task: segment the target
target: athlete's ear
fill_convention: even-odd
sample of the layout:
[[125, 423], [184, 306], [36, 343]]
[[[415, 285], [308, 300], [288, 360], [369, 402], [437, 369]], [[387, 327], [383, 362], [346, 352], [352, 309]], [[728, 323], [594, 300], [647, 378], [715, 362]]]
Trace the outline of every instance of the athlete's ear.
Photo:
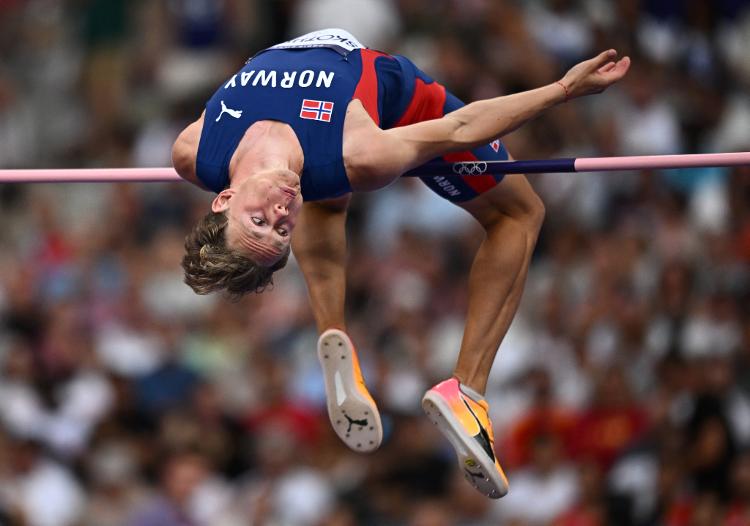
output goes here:
[[224, 189], [213, 199], [211, 208], [214, 213], [219, 213], [224, 212], [228, 210], [229, 204], [229, 200], [234, 196], [235, 190], [231, 189]]

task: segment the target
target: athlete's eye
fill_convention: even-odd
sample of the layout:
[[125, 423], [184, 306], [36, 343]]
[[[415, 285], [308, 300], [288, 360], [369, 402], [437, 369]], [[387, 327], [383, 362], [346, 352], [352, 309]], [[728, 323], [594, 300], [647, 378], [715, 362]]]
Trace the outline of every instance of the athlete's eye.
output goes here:
[[280, 228], [276, 231], [283, 237], [287, 237], [289, 234], [288, 230], [285, 228]]
[[252, 217], [251, 219], [254, 224], [258, 226], [262, 226], [266, 224], [266, 221], [263, 219], [259, 217]]

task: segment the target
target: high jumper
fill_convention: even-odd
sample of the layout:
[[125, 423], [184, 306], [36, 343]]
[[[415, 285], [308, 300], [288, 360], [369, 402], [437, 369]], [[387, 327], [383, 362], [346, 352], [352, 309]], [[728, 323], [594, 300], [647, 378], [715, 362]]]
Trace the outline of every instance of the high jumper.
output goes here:
[[[455, 448], [459, 465], [468, 481], [488, 497], [499, 498], [508, 492], [508, 482], [495, 453], [493, 432], [483, 394], [499, 346], [517, 310], [545, 209], [540, 199], [520, 172], [625, 169], [654, 163], [665, 168], [683, 160], [640, 158], [608, 163], [582, 159], [513, 163], [500, 138], [549, 108], [578, 97], [601, 92], [624, 76], [631, 62], [610, 49], [571, 68], [559, 81], [536, 89], [466, 105], [403, 56], [393, 56], [366, 48], [345, 30], [327, 28], [260, 51], [217, 89], [200, 117], [181, 132], [173, 147], [173, 165], [179, 177], [216, 194], [209, 212], [186, 238], [185, 281], [199, 294], [223, 290], [231, 296], [263, 291], [293, 250], [307, 282], [311, 305], [320, 334], [317, 349], [326, 384], [328, 416], [336, 433], [352, 450], [364, 452], [376, 450], [382, 439], [382, 427], [376, 403], [367, 390], [345, 321], [346, 255], [345, 221], [351, 192], [377, 191], [404, 175], [418, 175], [434, 192], [468, 211], [486, 231], [469, 276], [467, 322], [453, 376], [428, 390], [421, 403], [426, 413]], [[173, 170], [109, 172], [128, 180], [174, 180]], [[748, 163], [747, 156], [695, 159], [693, 163], [730, 164]], [[0, 171], [0, 180], [22, 180], [23, 172]], [[67, 180], [77, 180], [84, 172], [77, 171]]]
[[[305, 278], [319, 333], [318, 356], [324, 372], [329, 420], [338, 436], [355, 451], [372, 451], [380, 445], [383, 433], [377, 406], [367, 390], [345, 322], [346, 252], [345, 219], [351, 193], [381, 189], [408, 171], [441, 156], [448, 161], [504, 161], [510, 157], [499, 139], [546, 109], [570, 99], [604, 90], [628, 72], [629, 58], [617, 60], [614, 49], [573, 67], [560, 81], [538, 89], [465, 105], [403, 56], [392, 56], [364, 47], [354, 36], [338, 28], [313, 32], [259, 52], [213, 94], [200, 118], [182, 132], [173, 146], [173, 164], [180, 177], [217, 194], [208, 213], [187, 238], [183, 266], [187, 283], [199, 294], [222, 290], [234, 295], [261, 291], [270, 283], [274, 272], [285, 265], [292, 247]], [[498, 499], [508, 491], [508, 482], [494, 452], [494, 438], [483, 395], [494, 356], [517, 309], [545, 208], [523, 175], [489, 173], [480, 177], [422, 177], [430, 189], [471, 213], [487, 232], [469, 276], [469, 299], [466, 328], [453, 377], [431, 388], [423, 397], [422, 407], [453, 445], [466, 478], [485, 495]]]

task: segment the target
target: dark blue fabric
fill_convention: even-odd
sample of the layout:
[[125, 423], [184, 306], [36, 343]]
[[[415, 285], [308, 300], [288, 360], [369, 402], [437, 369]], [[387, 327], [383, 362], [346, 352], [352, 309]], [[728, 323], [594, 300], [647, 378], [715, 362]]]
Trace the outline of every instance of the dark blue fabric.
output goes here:
[[[447, 177], [443, 175], [419, 177], [429, 188], [442, 197], [456, 203], [468, 201], [480, 195], [467, 181], [470, 176], [462, 177]], [[408, 59], [402, 56], [395, 56], [402, 70], [404, 91], [409, 94], [409, 102], [413, 96], [416, 79], [420, 79], [427, 84], [435, 82], [431, 77], [422, 71]], [[498, 140], [497, 144], [497, 151], [489, 144], [471, 150], [472, 154], [480, 161], [494, 161], [507, 160], [509, 156], [502, 142]], [[466, 105], [446, 89], [446, 98], [442, 111], [443, 116]], [[492, 176], [498, 184], [504, 177], [503, 173], [490, 173], [485, 174]], [[430, 162], [445, 162], [441, 159], [436, 159]]]
[[379, 113], [381, 117], [381, 128], [386, 129], [394, 127], [408, 107], [414, 95], [415, 77], [413, 68], [408, 66], [408, 60], [401, 56], [378, 57], [375, 62], [376, 71], [378, 79], [378, 99]]
[[[221, 86], [207, 103], [196, 163], [197, 176], [208, 189], [219, 192], [229, 185], [229, 162], [246, 130], [254, 123], [263, 120], [276, 120], [290, 125], [298, 138], [304, 154], [304, 167], [302, 175], [302, 193], [305, 200], [315, 200], [339, 196], [351, 191], [342, 158], [343, 128], [346, 110], [361, 76], [361, 57], [358, 49], [344, 56], [329, 48], [315, 48], [296, 50], [267, 50], [253, 57], [240, 71]], [[330, 122], [302, 119], [300, 113], [303, 99], [334, 102]], [[222, 111], [222, 100], [227, 108], [241, 111], [239, 118]]]

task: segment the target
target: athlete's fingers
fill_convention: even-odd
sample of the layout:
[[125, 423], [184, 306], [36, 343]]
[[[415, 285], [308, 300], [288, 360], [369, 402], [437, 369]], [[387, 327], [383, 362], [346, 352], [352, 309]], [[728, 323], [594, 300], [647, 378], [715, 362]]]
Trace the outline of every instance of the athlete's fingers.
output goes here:
[[613, 49], [610, 49], [601, 53], [597, 56], [590, 60], [593, 70], [597, 70], [609, 62], [614, 61], [617, 56], [617, 51]]
[[626, 74], [629, 69], [631, 63], [630, 58], [626, 56], [621, 59], [615, 63], [614, 67], [607, 71], [603, 73], [607, 79], [610, 83], [615, 82], [619, 80]]
[[598, 69], [599, 72], [604, 73], [609, 71], [615, 66], [615, 62], [610, 62], [606, 64]]
[[620, 80], [627, 72], [630, 65], [630, 61], [629, 57], [624, 57], [624, 58], [615, 63], [608, 71], [599, 71], [598, 75], [603, 88], [604, 88]]

